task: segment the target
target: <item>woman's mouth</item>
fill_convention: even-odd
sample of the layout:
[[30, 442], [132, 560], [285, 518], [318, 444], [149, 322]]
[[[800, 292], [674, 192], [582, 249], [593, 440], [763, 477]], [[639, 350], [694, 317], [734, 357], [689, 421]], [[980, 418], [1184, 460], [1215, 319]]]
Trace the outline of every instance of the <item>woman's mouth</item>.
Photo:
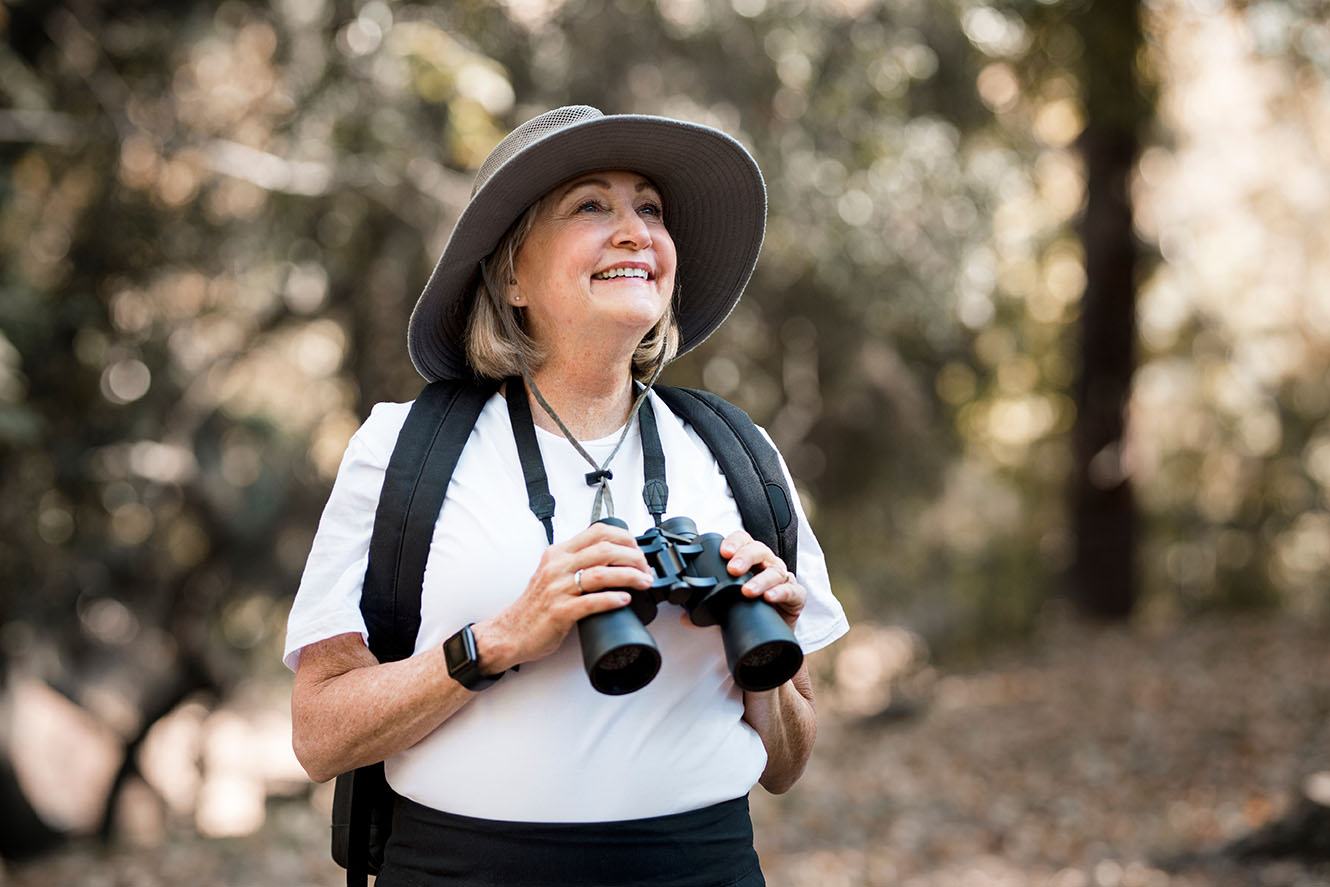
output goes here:
[[597, 272], [592, 275], [592, 280], [607, 280], [626, 277], [647, 280], [651, 279], [651, 276], [645, 268], [635, 267], [614, 267], [603, 271]]

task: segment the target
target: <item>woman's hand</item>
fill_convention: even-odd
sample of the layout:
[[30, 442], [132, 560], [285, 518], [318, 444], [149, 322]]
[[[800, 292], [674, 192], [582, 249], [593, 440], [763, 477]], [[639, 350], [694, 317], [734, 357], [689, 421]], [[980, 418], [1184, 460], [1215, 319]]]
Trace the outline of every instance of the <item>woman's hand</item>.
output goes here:
[[751, 569], [758, 569], [759, 573], [742, 586], [742, 593], [751, 599], [760, 597], [777, 608], [787, 623], [793, 627], [807, 600], [807, 593], [779, 557], [766, 545], [741, 529], [728, 535], [721, 544], [720, 553], [729, 559], [728, 568], [731, 575], [738, 576]]
[[653, 581], [646, 559], [628, 530], [598, 522], [567, 541], [547, 548], [521, 596], [496, 616], [473, 625], [483, 673], [495, 674], [520, 663], [539, 659], [553, 652], [580, 618], [623, 607], [631, 601], [631, 594], [617, 589], [648, 589]]

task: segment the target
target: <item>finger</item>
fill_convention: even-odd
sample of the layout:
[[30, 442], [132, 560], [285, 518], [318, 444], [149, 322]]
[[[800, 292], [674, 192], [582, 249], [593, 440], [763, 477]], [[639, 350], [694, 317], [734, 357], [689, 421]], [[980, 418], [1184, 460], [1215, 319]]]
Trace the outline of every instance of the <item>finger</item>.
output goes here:
[[802, 588], [796, 584], [790, 583], [784, 583], [778, 586], [768, 589], [762, 594], [764, 600], [788, 612], [797, 613], [801, 611], [806, 602], [806, 594]]
[[619, 591], [601, 591], [581, 595], [577, 597], [568, 599], [567, 614], [574, 623], [588, 616], [621, 608], [630, 603], [631, 597], [628, 593]]
[[[781, 613], [787, 624], [794, 626], [807, 601], [807, 591], [788, 573], [781, 571], [781, 576], [773, 581], [776, 583], [764, 588], [755, 580], [746, 584], [743, 590], [746, 595], [754, 598], [758, 597], [773, 606]], [[766, 570], [760, 577], [765, 578], [775, 570]], [[753, 591], [749, 590], [749, 585], [756, 585]]]
[[767, 567], [777, 566], [783, 571], [784, 565], [768, 546], [758, 541], [750, 539], [747, 543], [741, 546], [729, 560], [728, 569], [732, 575], [741, 575], [749, 569], [761, 570]]
[[727, 558], [731, 557], [736, 553], [745, 545], [753, 541], [751, 535], [741, 528], [732, 532], [723, 539], [720, 548], [720, 553]]
[[775, 564], [764, 568], [742, 586], [743, 593], [750, 597], [756, 597], [794, 583], [794, 577], [780, 564]]
[[603, 541], [607, 541], [623, 545], [636, 546], [635, 538], [631, 532], [624, 528], [597, 521], [567, 541], [574, 548], [582, 548]]
[[599, 540], [585, 547], [570, 553], [570, 567], [574, 569], [602, 565], [625, 566], [645, 571], [649, 568], [647, 562], [640, 548], [631, 540], [627, 545], [611, 540]]
[[650, 574], [631, 566], [617, 566], [593, 565], [574, 572], [572, 579], [575, 588], [579, 585], [577, 572], [581, 572], [580, 581], [580, 593], [584, 594], [603, 590], [631, 588], [636, 589], [645, 589], [650, 587], [652, 580]]

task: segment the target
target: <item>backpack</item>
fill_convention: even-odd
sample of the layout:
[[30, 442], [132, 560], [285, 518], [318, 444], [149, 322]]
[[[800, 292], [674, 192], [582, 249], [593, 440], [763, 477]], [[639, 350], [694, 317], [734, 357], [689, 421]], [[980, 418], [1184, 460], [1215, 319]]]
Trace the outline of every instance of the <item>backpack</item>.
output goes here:
[[[376, 512], [361, 603], [369, 637], [368, 646], [380, 662], [396, 661], [412, 655], [420, 625], [422, 583], [432, 535], [450, 479], [481, 410], [497, 388], [497, 384], [443, 380], [427, 385], [412, 405], [389, 460]], [[786, 564], [797, 565], [797, 520], [779, 456], [746, 412], [710, 392], [657, 385], [652, 388], [676, 415], [688, 423], [707, 444], [727, 478], [746, 530], [771, 548]], [[332, 857], [347, 871], [347, 887], [362, 887], [380, 868], [391, 825], [394, 794], [385, 779], [382, 761], [337, 776], [332, 813]]]

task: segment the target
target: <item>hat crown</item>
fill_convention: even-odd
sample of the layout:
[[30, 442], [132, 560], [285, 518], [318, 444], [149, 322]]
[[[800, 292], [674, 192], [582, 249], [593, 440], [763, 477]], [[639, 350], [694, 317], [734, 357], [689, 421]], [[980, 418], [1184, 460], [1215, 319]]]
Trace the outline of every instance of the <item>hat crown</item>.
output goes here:
[[478, 171], [472, 190], [472, 197], [488, 182], [495, 172], [515, 156], [553, 132], [604, 116], [599, 109], [585, 105], [573, 105], [562, 107], [546, 112], [523, 123], [506, 136], [490, 153]]

